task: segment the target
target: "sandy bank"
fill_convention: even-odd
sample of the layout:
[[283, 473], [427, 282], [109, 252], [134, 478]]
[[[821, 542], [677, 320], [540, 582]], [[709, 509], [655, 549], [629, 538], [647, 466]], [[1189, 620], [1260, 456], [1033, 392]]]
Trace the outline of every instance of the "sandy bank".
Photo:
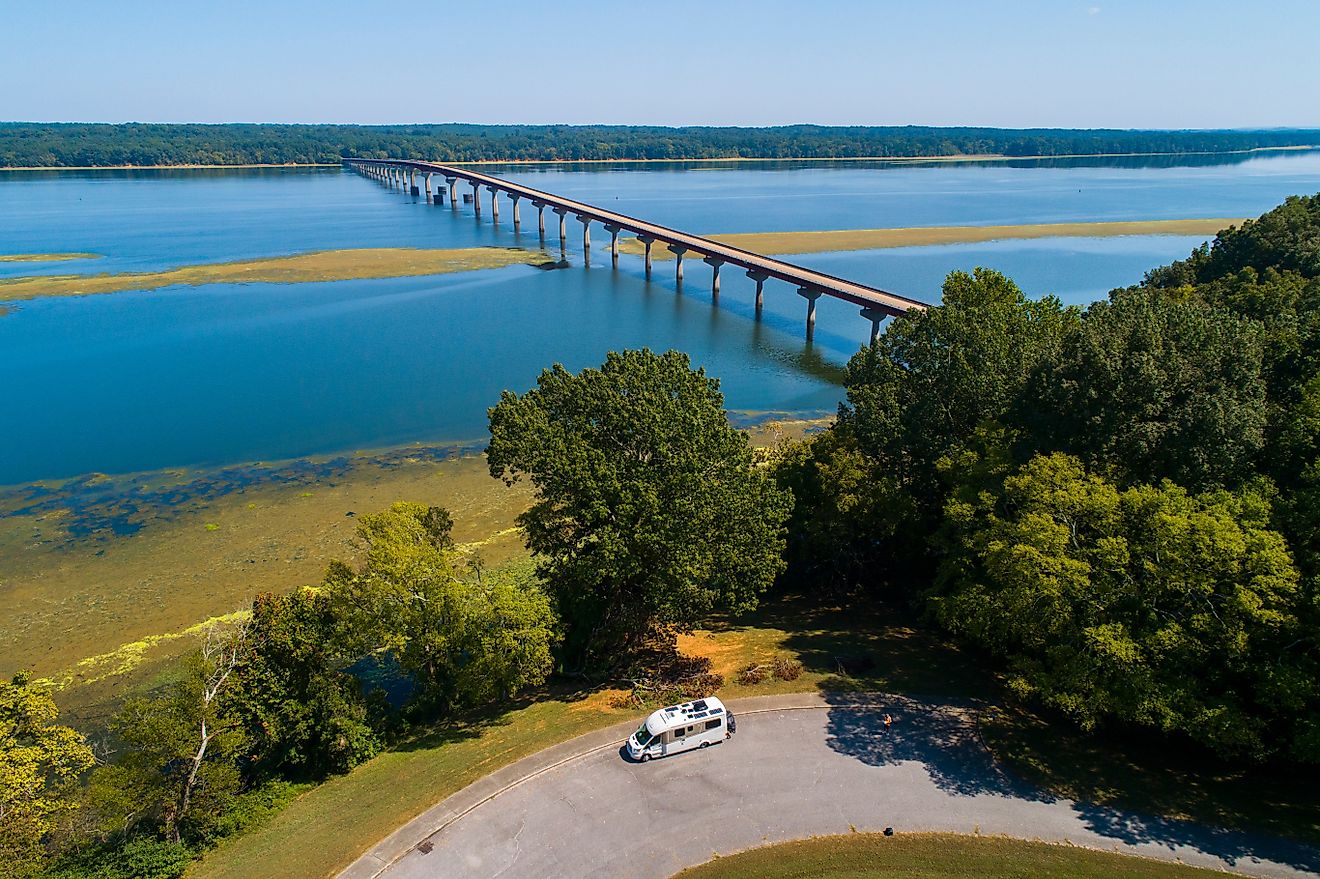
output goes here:
[[193, 286], [217, 283], [294, 283], [404, 277], [489, 269], [518, 264], [541, 265], [553, 262], [543, 253], [518, 248], [477, 247], [454, 249], [377, 248], [322, 251], [281, 257], [189, 266], [158, 272], [84, 275], [38, 276], [0, 280], [0, 301], [18, 301], [43, 297], [96, 294], [133, 290], [146, 290], [175, 285]]
[[100, 258], [100, 254], [73, 252], [71, 253], [9, 254], [0, 254], [0, 263], [9, 262], [47, 262], [92, 259]]
[[[1059, 237], [1107, 237], [1141, 235], [1213, 235], [1224, 228], [1243, 222], [1238, 218], [1205, 218], [1195, 219], [1065, 223], [986, 226], [913, 227], [877, 229], [720, 234], [707, 236], [718, 242], [766, 255], [850, 251], [930, 245], [973, 243], [1013, 239], [1033, 239]], [[635, 238], [622, 239], [619, 246], [624, 252], [642, 254], [645, 248]], [[655, 259], [672, 259], [673, 255], [664, 248], [655, 247], [652, 254]]]

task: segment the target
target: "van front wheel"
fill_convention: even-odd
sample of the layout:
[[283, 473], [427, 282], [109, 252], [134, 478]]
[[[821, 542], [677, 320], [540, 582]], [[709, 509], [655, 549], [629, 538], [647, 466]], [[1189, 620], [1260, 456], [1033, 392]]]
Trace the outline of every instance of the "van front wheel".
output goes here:
[[651, 758], [651, 754], [643, 753], [638, 760], [642, 763], [648, 762]]
[[708, 747], [710, 743], [708, 742], [702, 742], [699, 746], [700, 749], [704, 749]]

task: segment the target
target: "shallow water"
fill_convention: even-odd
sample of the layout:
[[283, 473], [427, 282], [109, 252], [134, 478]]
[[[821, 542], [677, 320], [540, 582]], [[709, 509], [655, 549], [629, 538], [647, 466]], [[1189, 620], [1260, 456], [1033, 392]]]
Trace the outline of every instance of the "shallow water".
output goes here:
[[[487, 409], [504, 388], [526, 389], [541, 369], [557, 361], [573, 369], [598, 364], [612, 347], [680, 348], [722, 381], [729, 407], [746, 413], [822, 414], [838, 405], [840, 369], [870, 331], [851, 305], [821, 299], [814, 345], [803, 341], [804, 302], [787, 286], [768, 284], [764, 319], [755, 321], [749, 281], [726, 270], [719, 305], [712, 304], [707, 268], [691, 260], [681, 292], [664, 262], [648, 284], [637, 258], [623, 257], [617, 272], [600, 250], [582, 267], [580, 224], [570, 222], [569, 267], [551, 272], [519, 267], [460, 275], [293, 285], [219, 285], [24, 302], [0, 319], [0, 483], [286, 458], [416, 442], [480, 441]], [[958, 165], [917, 166], [799, 163], [770, 166], [608, 166], [604, 169], [495, 171], [530, 185], [698, 233], [1256, 215], [1292, 194], [1320, 190], [1320, 152], [1193, 167]], [[46, 264], [0, 263], [0, 275], [153, 270], [188, 264], [340, 247], [538, 245], [534, 212], [524, 205], [523, 234], [514, 235], [507, 201], [497, 228], [486, 205], [482, 217], [420, 202], [338, 169], [236, 171], [84, 172], [0, 176], [0, 253], [92, 251], [99, 260]], [[1031, 295], [1051, 293], [1080, 304], [1140, 279], [1143, 271], [1186, 254], [1200, 238], [1158, 237], [1013, 241], [801, 256], [790, 260], [932, 302], [947, 271], [984, 264], [1007, 272]], [[547, 244], [560, 255], [553, 214]], [[595, 227], [597, 249], [609, 240]]]

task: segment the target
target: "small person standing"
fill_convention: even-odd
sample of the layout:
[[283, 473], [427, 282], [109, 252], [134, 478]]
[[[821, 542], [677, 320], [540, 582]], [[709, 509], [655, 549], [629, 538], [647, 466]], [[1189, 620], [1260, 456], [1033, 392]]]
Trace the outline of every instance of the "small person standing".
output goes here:
[[883, 719], [884, 731], [886, 735], [890, 733], [893, 721], [892, 714], [886, 713]]

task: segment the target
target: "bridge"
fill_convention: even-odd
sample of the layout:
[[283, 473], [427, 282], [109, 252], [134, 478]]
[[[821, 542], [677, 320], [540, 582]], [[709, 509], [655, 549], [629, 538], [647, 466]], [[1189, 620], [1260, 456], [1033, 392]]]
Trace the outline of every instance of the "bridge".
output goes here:
[[[695, 255], [712, 269], [712, 295], [719, 296], [721, 267], [728, 264], [740, 268], [756, 283], [755, 305], [758, 318], [762, 310], [765, 281], [773, 279], [792, 284], [807, 303], [806, 338], [813, 338], [817, 299], [826, 295], [861, 307], [861, 316], [871, 322], [871, 343], [877, 341], [881, 320], [928, 307], [922, 302], [715, 241], [535, 189], [472, 170], [426, 161], [344, 158], [344, 164], [363, 175], [420, 198], [424, 190], [427, 203], [443, 205], [447, 192], [452, 209], [459, 208], [458, 182], [470, 184], [472, 192], [462, 197], [480, 216], [482, 187], [489, 193], [493, 221], [499, 222], [501, 194], [511, 201], [514, 229], [521, 226], [520, 202], [525, 200], [537, 210], [539, 234], [545, 238], [545, 211], [548, 207], [557, 216], [561, 249], [567, 246], [567, 216], [572, 215], [582, 224], [584, 261], [591, 260], [590, 225], [598, 222], [611, 236], [611, 258], [617, 269], [619, 254], [618, 240], [620, 232], [631, 232], [644, 245], [646, 278], [652, 277], [652, 245], [659, 243], [676, 256], [676, 281], [683, 283], [685, 256]], [[432, 177], [445, 179], [446, 186], [432, 187]]]

